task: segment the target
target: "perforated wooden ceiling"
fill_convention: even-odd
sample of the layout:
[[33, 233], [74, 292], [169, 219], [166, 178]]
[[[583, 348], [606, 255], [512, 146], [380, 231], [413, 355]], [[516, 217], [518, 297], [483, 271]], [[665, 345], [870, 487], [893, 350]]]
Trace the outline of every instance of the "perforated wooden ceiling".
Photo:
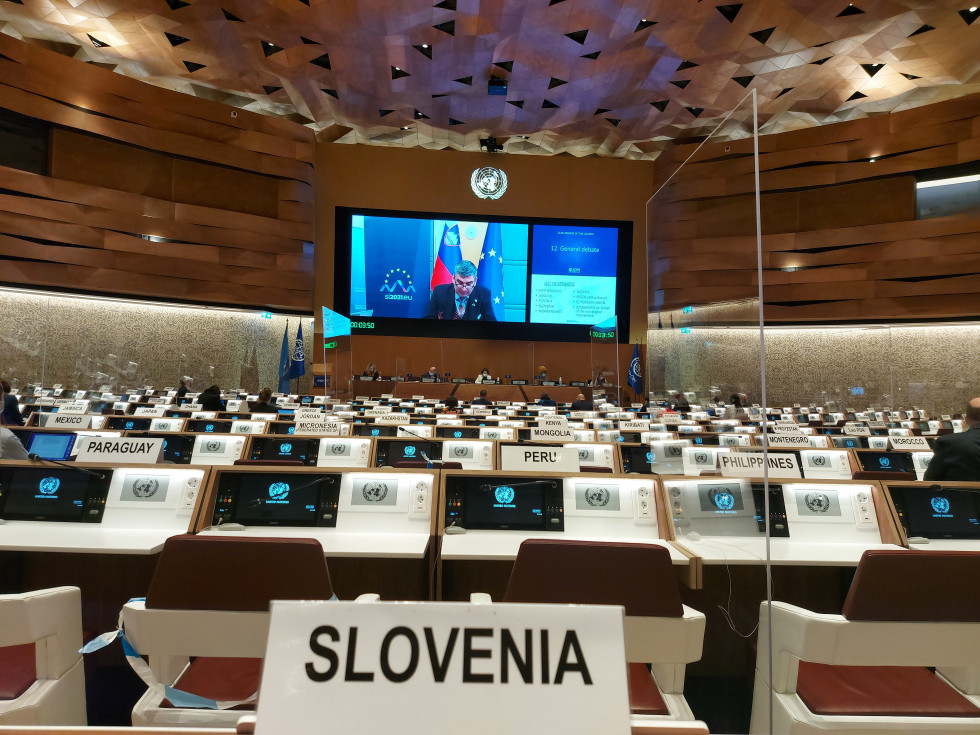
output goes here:
[[[0, 0], [0, 30], [160, 86], [307, 123], [337, 142], [477, 150], [483, 137], [495, 136], [508, 152], [654, 158], [669, 141], [705, 135], [752, 89], [758, 90], [764, 132], [778, 132], [904, 109], [980, 91], [980, 13], [971, 0], [861, 0], [854, 4], [833, 0], [767, 0], [730, 4], [694, 0], [339, 0]], [[737, 113], [725, 132], [734, 138], [746, 135], [748, 114]], [[507, 83], [502, 95], [487, 94], [492, 76]]]

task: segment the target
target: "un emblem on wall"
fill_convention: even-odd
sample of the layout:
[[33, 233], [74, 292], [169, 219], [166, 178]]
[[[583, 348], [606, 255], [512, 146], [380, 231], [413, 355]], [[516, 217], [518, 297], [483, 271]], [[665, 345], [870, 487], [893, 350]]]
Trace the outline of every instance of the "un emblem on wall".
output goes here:
[[603, 487], [588, 487], [585, 492], [585, 500], [590, 506], [597, 507], [604, 507], [609, 503], [611, 496], [609, 490]]
[[825, 513], [830, 509], [831, 503], [828, 495], [820, 492], [812, 492], [804, 494], [804, 503], [811, 512], [818, 513]]
[[156, 494], [159, 488], [159, 481], [151, 477], [144, 477], [135, 479], [132, 486], [132, 491], [134, 496], [142, 498], [149, 498]]
[[498, 199], [505, 193], [508, 183], [506, 174], [502, 170], [491, 167], [483, 167], [474, 170], [471, 176], [471, 188], [475, 195], [483, 199]]
[[386, 483], [380, 482], [367, 482], [362, 489], [362, 495], [365, 501], [372, 502], [380, 502], [385, 499], [388, 493], [388, 487]]

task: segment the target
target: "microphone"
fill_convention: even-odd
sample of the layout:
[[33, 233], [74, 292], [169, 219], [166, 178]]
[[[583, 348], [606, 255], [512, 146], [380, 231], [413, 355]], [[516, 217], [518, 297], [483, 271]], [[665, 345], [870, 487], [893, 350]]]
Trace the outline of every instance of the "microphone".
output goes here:
[[35, 462], [52, 464], [64, 467], [71, 470], [91, 475], [99, 479], [105, 479], [105, 475], [95, 471], [65, 462], [54, 460], [44, 458], [35, 453], [28, 454], [28, 459]]
[[552, 480], [540, 480], [536, 481], [532, 481], [497, 485], [484, 484], [480, 486], [480, 490], [484, 492], [494, 491], [501, 487], [509, 487], [514, 488], [528, 486], [539, 486], [544, 485], [552, 488], [557, 487], [557, 483]]
[[304, 489], [323, 482], [330, 484], [334, 484], [336, 481], [336, 475], [325, 475], [327, 476], [320, 477], [302, 485], [292, 488], [293, 491]]

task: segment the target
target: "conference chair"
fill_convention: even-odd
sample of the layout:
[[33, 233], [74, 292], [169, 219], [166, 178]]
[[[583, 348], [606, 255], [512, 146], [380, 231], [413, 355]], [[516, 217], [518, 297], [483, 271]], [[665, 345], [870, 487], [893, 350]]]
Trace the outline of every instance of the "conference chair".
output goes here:
[[[980, 733], [980, 577], [980, 552], [881, 550], [864, 552], [840, 615], [815, 613], [783, 602], [762, 603], [751, 733], [770, 733], [769, 690], [772, 685], [772, 732], [794, 735], [805, 733], [832, 733], [839, 735], [904, 732], [929, 733]], [[772, 624], [772, 681], [769, 677], [770, 644], [766, 629]]]
[[[661, 546], [629, 543], [528, 539], [521, 544], [508, 582], [503, 603], [601, 604], [622, 605], [625, 609], [625, 639], [631, 712], [634, 724], [656, 719], [695, 720], [683, 694], [686, 665], [701, 659], [706, 616], [682, 604], [668, 549]], [[471, 597], [472, 602], [489, 603], [489, 596], [479, 592]]]
[[[144, 601], [131, 601], [122, 608], [121, 623], [128, 642], [139, 655], [148, 657], [150, 685], [133, 710], [133, 726], [234, 727], [239, 717], [254, 710], [269, 625], [270, 600], [330, 600], [334, 594], [324, 554], [318, 540], [298, 538], [243, 538], [183, 535], [166, 540]], [[166, 698], [163, 685], [210, 700], [240, 703], [225, 709], [209, 709], [174, 705]]]
[[81, 592], [77, 587], [59, 587], [18, 594], [0, 595], [0, 726], [39, 726], [43, 725], [82, 726], [87, 725], [84, 668], [79, 650], [82, 645]]

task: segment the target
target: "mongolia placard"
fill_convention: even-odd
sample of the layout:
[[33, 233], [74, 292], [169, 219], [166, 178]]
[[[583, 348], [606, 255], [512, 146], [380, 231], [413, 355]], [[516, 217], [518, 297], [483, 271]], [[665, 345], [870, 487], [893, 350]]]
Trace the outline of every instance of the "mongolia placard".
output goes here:
[[535, 732], [569, 735], [628, 735], [630, 727], [625, 660], [623, 610], [614, 606], [506, 604], [275, 601], [271, 605], [271, 619], [256, 720], [256, 734], [301, 733], [308, 735], [390, 733], [409, 735], [448, 733], [471, 735]]

